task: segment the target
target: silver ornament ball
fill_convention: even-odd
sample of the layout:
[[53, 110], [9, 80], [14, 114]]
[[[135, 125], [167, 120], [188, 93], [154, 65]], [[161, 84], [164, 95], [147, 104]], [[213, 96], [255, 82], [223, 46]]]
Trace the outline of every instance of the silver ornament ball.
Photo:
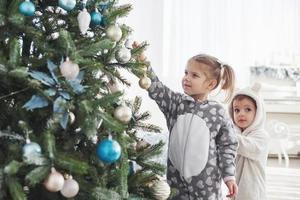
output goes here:
[[63, 196], [67, 198], [71, 198], [77, 195], [79, 191], [79, 184], [73, 179], [71, 178], [73, 177], [70, 177], [66, 180], [65, 181], [63, 187], [60, 191], [60, 192]]
[[63, 187], [64, 183], [64, 178], [62, 174], [58, 172], [53, 168], [52, 167], [52, 171], [48, 176], [44, 182], [44, 185], [48, 191], [52, 192], [56, 192], [60, 191]]
[[115, 109], [114, 113], [114, 117], [118, 119], [119, 120], [124, 123], [128, 123], [130, 120], [132, 116], [132, 111], [129, 107], [125, 105], [120, 105], [122, 106], [119, 106]]
[[131, 51], [125, 47], [123, 47], [117, 51], [115, 55], [116, 60], [121, 63], [124, 64], [128, 62], [131, 58]]

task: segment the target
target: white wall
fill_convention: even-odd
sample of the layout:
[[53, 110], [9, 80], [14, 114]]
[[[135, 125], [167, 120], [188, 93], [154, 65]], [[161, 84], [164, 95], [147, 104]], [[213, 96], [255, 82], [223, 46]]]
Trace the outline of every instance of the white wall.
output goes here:
[[[129, 13], [128, 17], [123, 18], [118, 21], [124, 23], [129, 26], [133, 29], [132, 39], [140, 42], [147, 41], [149, 45], [146, 51], [146, 55], [152, 66], [155, 70], [158, 75], [161, 74], [161, 68], [163, 61], [162, 53], [162, 49], [163, 22], [162, 18], [163, 12], [163, 1], [151, 0], [120, 0], [119, 3], [120, 5], [129, 3], [133, 6], [133, 10]], [[159, 126], [162, 128], [164, 133], [167, 130], [164, 117], [155, 102], [149, 98], [147, 92], [139, 87], [138, 83], [138, 79], [130, 74], [127, 74], [128, 79], [131, 81], [132, 85], [126, 92], [131, 99], [135, 96], [139, 96], [143, 98], [143, 101], [141, 110], [150, 112], [152, 116], [148, 122], [152, 123]]]

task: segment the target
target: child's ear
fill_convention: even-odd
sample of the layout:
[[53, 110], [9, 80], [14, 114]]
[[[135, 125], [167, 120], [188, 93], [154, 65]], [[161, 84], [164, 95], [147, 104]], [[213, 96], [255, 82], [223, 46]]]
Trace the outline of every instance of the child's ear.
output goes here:
[[217, 84], [217, 80], [216, 79], [212, 79], [211, 81], [210, 79], [210, 82], [208, 86], [209, 87], [209, 91], [210, 90], [216, 89], [215, 88]]

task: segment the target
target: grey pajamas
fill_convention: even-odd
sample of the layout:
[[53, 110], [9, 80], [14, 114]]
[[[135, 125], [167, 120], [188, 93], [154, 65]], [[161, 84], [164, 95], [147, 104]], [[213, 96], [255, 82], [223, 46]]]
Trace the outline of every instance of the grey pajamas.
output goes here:
[[209, 100], [201, 102], [196, 102], [192, 97], [182, 94], [173, 92], [159, 81], [157, 77], [153, 74], [151, 87], [149, 89], [149, 96], [154, 99], [165, 116], [170, 134], [169, 138], [167, 178], [170, 186], [177, 189], [177, 194], [171, 199], [178, 200], [222, 200], [221, 184], [222, 178], [233, 178], [235, 174], [235, 166], [234, 162], [237, 148], [237, 139], [233, 129], [233, 125], [230, 119], [221, 105], [214, 101]]

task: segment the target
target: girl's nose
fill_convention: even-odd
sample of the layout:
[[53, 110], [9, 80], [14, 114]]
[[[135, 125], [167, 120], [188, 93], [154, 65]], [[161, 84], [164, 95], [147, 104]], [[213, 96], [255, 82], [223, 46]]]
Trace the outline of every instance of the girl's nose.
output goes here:
[[186, 75], [185, 74], [184, 79], [185, 81], [189, 81], [189, 77]]
[[244, 111], [240, 111], [238, 114], [240, 116], [242, 116], [246, 113]]

